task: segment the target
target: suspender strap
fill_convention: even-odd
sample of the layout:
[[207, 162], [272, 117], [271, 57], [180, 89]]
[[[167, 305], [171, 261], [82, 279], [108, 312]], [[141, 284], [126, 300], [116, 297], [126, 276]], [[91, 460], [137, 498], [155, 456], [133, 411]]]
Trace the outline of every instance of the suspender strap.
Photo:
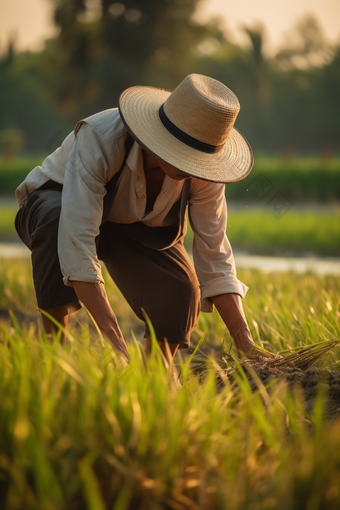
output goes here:
[[[131, 224], [123, 224], [120, 226], [126, 230], [130, 237], [153, 249], [162, 250], [169, 248], [179, 241], [185, 235], [186, 229], [186, 221], [185, 214], [190, 190], [191, 178], [184, 181], [180, 202], [176, 202], [173, 207], [178, 210], [178, 224], [165, 227], [149, 227], [142, 222], [138, 222]], [[116, 195], [117, 186], [123, 170], [126, 164], [126, 160], [133, 145], [134, 141], [130, 134], [127, 133], [125, 144], [125, 153], [123, 161], [119, 171], [111, 178], [105, 186], [107, 192], [103, 201], [103, 207], [102, 224], [106, 221], [108, 217]], [[50, 189], [62, 191], [64, 185], [54, 182], [53, 180], [49, 180], [38, 189]]]
[[[112, 206], [116, 193], [117, 184], [125, 166], [128, 155], [133, 145], [134, 141], [129, 133], [127, 133], [125, 144], [125, 155], [120, 169], [108, 182], [105, 186], [107, 193], [104, 198], [103, 204], [103, 208], [102, 223], [106, 221]], [[41, 190], [45, 189], [54, 190], [62, 192], [63, 185], [54, 181], [50, 179], [37, 189]]]
[[104, 198], [103, 205], [103, 209], [102, 224], [106, 221], [110, 212], [116, 194], [117, 186], [119, 180], [126, 163], [127, 158], [134, 142], [134, 140], [128, 132], [127, 134], [125, 144], [125, 154], [120, 170], [109, 180], [105, 186], [107, 193]]
[[179, 237], [182, 237], [186, 232], [186, 227], [185, 216], [186, 208], [189, 196], [191, 182], [191, 178], [185, 180], [183, 186], [182, 192], [180, 209], [179, 213], [180, 229]]
[[129, 236], [129, 237], [150, 248], [160, 251], [168, 249], [177, 243], [184, 237], [186, 230], [186, 223], [185, 212], [189, 194], [191, 179], [189, 179], [184, 182], [180, 200], [172, 206], [178, 215], [178, 220], [176, 225], [153, 227], [148, 226], [142, 222], [138, 222], [129, 224], [121, 224], [121, 226]]

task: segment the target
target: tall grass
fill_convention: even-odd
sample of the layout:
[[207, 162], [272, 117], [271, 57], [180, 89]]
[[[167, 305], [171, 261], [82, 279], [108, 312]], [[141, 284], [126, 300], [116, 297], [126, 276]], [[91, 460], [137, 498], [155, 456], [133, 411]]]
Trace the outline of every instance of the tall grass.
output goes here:
[[[270, 350], [281, 351], [286, 347], [291, 348], [340, 337], [340, 277], [324, 276], [316, 276], [312, 274], [272, 273], [266, 274], [253, 270], [240, 270], [237, 277], [248, 286], [249, 290], [243, 302], [244, 308], [253, 337], [261, 346]], [[0, 309], [4, 311], [10, 309], [15, 313], [19, 312], [22, 320], [38, 316], [32, 278], [30, 260], [0, 260]], [[144, 332], [143, 323], [137, 319], [121, 294], [108, 275], [104, 267], [103, 271], [108, 298], [117, 316], [125, 336], [130, 339], [132, 330], [138, 338], [142, 339]], [[229, 336], [223, 322], [216, 311], [212, 314], [201, 313], [198, 324], [191, 338], [195, 344], [205, 334], [205, 346], [207, 350], [220, 346], [225, 339], [229, 340]], [[71, 315], [71, 327], [79, 328], [79, 323], [88, 322], [86, 313], [79, 312]], [[330, 356], [337, 357], [336, 351]]]
[[[331, 276], [317, 277], [311, 274], [299, 275], [286, 273], [276, 274], [264, 274], [257, 271], [244, 270], [238, 272], [238, 278], [249, 286], [249, 291], [243, 302], [245, 312], [253, 338], [260, 346], [273, 352], [277, 352], [329, 340], [340, 339], [340, 278]], [[223, 322], [215, 310], [214, 314], [201, 314], [196, 332], [193, 336], [197, 339], [200, 334], [206, 334], [205, 351], [215, 355], [223, 341], [232, 344]], [[329, 354], [324, 364], [334, 368], [340, 367], [340, 350], [336, 349]]]
[[[25, 310], [32, 308], [35, 301], [28, 261], [2, 261], [0, 272], [0, 301], [2, 309], [9, 308], [20, 315], [20, 326], [15, 318], [0, 320], [0, 504], [5, 509], [59, 510], [212, 509], [250, 510], [293, 509], [337, 509], [340, 504], [340, 421], [325, 422], [322, 388], [311, 412], [307, 415], [300, 389], [292, 393], [283, 383], [271, 389], [271, 396], [262, 386], [254, 395], [246, 378], [238, 375], [238, 393], [233, 392], [228, 382], [217, 391], [214, 371], [210, 370], [204, 381], [199, 382], [189, 370], [189, 360], [178, 358], [176, 362], [182, 373], [180, 388], [169, 378], [157, 353], [146, 365], [138, 341], [134, 341], [131, 329], [135, 330], [137, 338], [142, 339], [142, 331], [119, 292], [106, 275], [108, 296], [129, 342], [132, 363], [124, 370], [108, 346], [102, 344], [82, 315], [71, 324], [68, 344], [62, 348], [58, 337], [50, 344], [34, 317], [24, 317]], [[254, 338], [262, 346], [275, 350], [339, 336], [339, 300], [340, 278], [322, 277], [240, 271], [238, 276], [251, 288], [245, 301], [245, 310]], [[217, 352], [222, 341], [228, 339], [225, 327], [216, 314], [202, 314], [193, 336], [193, 344], [206, 335], [202, 348]], [[336, 351], [327, 359], [328, 366], [335, 368], [340, 352]]]
[[236, 395], [228, 384], [217, 394], [213, 370], [201, 385], [188, 371], [188, 362], [180, 364], [184, 379], [180, 390], [168, 377], [158, 357], [152, 359], [146, 368], [139, 353], [138, 345], [130, 348], [132, 360], [128, 369], [117, 366], [108, 347], [94, 351], [88, 348], [89, 334], [85, 328], [69, 346], [61, 347], [57, 338], [51, 346], [42, 335], [38, 339], [32, 327], [21, 329], [14, 323], [13, 330], [0, 326], [2, 341], [0, 345], [0, 467], [1, 471], [0, 500], [5, 509], [106, 509], [237, 509], [337, 508], [340, 502], [339, 485], [340, 467], [340, 421], [323, 423], [322, 402], [318, 400], [311, 415], [306, 415], [300, 393], [291, 394], [283, 384], [265, 398], [263, 391], [253, 394], [246, 379], [239, 376], [239, 391]]

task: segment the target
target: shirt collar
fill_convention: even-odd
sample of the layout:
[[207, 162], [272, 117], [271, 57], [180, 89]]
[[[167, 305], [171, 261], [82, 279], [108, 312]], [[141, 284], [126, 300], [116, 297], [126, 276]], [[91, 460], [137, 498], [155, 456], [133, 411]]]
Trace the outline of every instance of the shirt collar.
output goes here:
[[127, 158], [126, 163], [133, 173], [134, 173], [138, 176], [140, 176], [144, 175], [143, 164], [142, 147], [135, 141], [129, 153]]
[[[145, 177], [143, 164], [143, 160], [142, 147], [135, 141], [129, 153], [126, 163], [133, 173], [138, 177], [138, 181], [140, 184], [145, 181]], [[165, 193], [176, 193], [176, 191], [181, 190], [183, 186], [184, 181], [179, 181], [172, 179], [166, 174], [165, 177], [161, 192], [160, 191], [159, 197]]]

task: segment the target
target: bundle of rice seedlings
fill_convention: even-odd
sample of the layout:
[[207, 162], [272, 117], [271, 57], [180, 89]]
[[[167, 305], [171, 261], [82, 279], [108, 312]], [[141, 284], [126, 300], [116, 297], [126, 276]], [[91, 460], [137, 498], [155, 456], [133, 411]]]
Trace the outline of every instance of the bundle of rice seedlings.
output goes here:
[[340, 341], [336, 339], [329, 341], [323, 341], [307, 346], [298, 347], [279, 352], [275, 354], [257, 345], [248, 354], [244, 354], [239, 358], [234, 355], [231, 350], [221, 353], [221, 358], [212, 358], [198, 350], [196, 356], [192, 358], [191, 363], [192, 370], [196, 373], [204, 374], [207, 370], [209, 365], [213, 364], [218, 373], [221, 369], [227, 377], [237, 370], [238, 365], [260, 365], [272, 368], [289, 366], [303, 370], [310, 368], [318, 362], [332, 349], [340, 346]]
[[254, 349], [247, 356], [248, 360], [255, 359], [259, 356], [262, 358], [262, 362], [269, 367], [281, 367], [289, 365], [302, 370], [306, 370], [314, 365], [319, 361], [333, 348], [340, 346], [340, 341], [336, 339], [332, 340], [319, 342], [306, 346], [302, 346], [289, 349], [282, 351], [276, 355], [256, 345]]

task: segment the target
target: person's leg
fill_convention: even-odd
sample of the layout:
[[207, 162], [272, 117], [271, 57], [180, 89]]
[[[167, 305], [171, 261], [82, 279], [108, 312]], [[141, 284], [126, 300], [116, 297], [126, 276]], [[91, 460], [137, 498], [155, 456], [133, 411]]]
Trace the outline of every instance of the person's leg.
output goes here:
[[[171, 371], [171, 367], [173, 367], [172, 362], [175, 355], [177, 351], [181, 344], [169, 344], [164, 341], [158, 341], [157, 344], [160, 349], [162, 358], [164, 365], [168, 372], [168, 376], [172, 376], [178, 385], [178, 375], [175, 371]], [[146, 356], [148, 358], [150, 358], [152, 353], [152, 344], [150, 335], [146, 335], [144, 347]]]
[[[57, 241], [59, 220], [61, 205], [61, 192], [53, 190], [37, 190], [28, 197], [25, 204], [18, 214], [16, 220], [16, 227], [19, 236], [32, 252], [33, 279], [39, 308], [45, 311], [61, 324], [65, 328], [67, 324], [69, 313], [79, 309], [80, 305], [72, 287], [66, 287], [63, 282], [57, 251]], [[47, 317], [42, 313], [42, 322], [47, 335], [53, 335], [59, 328]]]
[[[66, 329], [68, 322], [69, 314], [79, 309], [79, 303], [68, 303], [64, 305], [61, 305], [46, 309], [44, 309], [41, 315], [43, 326], [47, 336], [53, 336], [58, 332], [59, 328], [55, 323], [46, 316], [44, 311], [59, 323], [63, 329]], [[61, 337], [61, 342], [64, 343], [65, 341], [65, 335], [63, 331]]]
[[[158, 341], [158, 345], [162, 353], [163, 353], [166, 358], [168, 357], [168, 353], [170, 350], [170, 354], [173, 359], [177, 351], [181, 344], [167, 344], [163, 341]], [[145, 341], [145, 346], [144, 346], [147, 357], [151, 356], [152, 349], [151, 340], [151, 336], [147, 334]], [[167, 345], [168, 345], [168, 349], [167, 350]]]
[[[68, 321], [68, 310], [67, 305], [59, 305], [61, 306], [53, 307], [43, 311], [50, 315], [65, 329], [67, 325]], [[42, 320], [43, 326], [45, 331], [48, 336], [52, 336], [57, 333], [58, 329], [54, 322], [49, 319], [44, 313], [41, 313]], [[62, 343], [65, 339], [63, 333], [62, 335]]]

